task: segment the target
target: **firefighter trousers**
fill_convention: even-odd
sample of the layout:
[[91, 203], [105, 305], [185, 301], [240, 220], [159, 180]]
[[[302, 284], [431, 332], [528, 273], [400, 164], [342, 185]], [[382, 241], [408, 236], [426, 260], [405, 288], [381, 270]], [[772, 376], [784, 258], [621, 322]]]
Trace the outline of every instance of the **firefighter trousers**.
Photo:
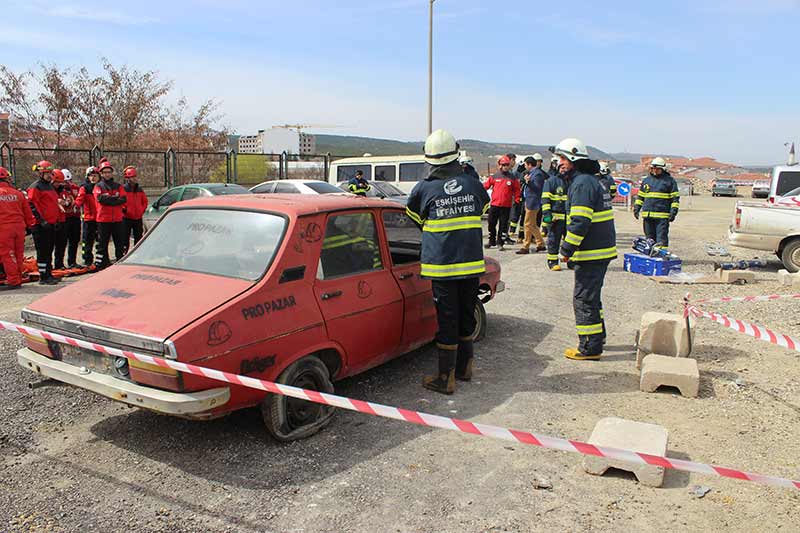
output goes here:
[[508, 236], [508, 229], [510, 212], [511, 208], [507, 207], [491, 206], [488, 215], [489, 244], [493, 246], [497, 244], [504, 244], [505, 240]]
[[55, 228], [53, 224], [49, 224], [45, 227], [39, 225], [37, 230], [35, 230], [33, 234], [37, 260], [37, 265], [41, 281], [52, 277], [52, 263], [55, 241]]
[[559, 253], [561, 242], [565, 235], [566, 229], [566, 225], [564, 220], [553, 220], [548, 227], [547, 239], [546, 243], [547, 247], [547, 258], [548, 266], [553, 266], [558, 264], [559, 260]]
[[459, 340], [472, 340], [477, 325], [475, 311], [478, 300], [479, 277], [451, 280], [432, 280], [433, 295], [437, 313], [438, 330], [436, 336], [437, 347], [446, 350], [457, 350]]
[[509, 233], [513, 237], [523, 233], [524, 229], [524, 223], [526, 215], [525, 205], [524, 202], [514, 203], [511, 209], [509, 227]]
[[125, 236], [124, 240], [125, 244], [125, 248], [124, 253], [127, 253], [130, 246], [130, 241], [132, 235], [134, 243], [135, 246], [141, 240], [143, 233], [143, 223], [142, 219], [135, 220], [127, 218], [123, 220], [125, 227]]
[[83, 221], [82, 226], [82, 232], [83, 236], [82, 241], [82, 256], [84, 265], [89, 266], [93, 264], [94, 260], [93, 248], [94, 248], [97, 235], [97, 222], [93, 221]]
[[66, 218], [65, 227], [66, 225], [67, 247], [67, 265], [77, 265], [77, 253], [79, 244], [81, 241], [81, 222], [79, 216], [71, 216]]
[[669, 245], [669, 219], [663, 218], [643, 218], [643, 228], [646, 237], [655, 241], [657, 245], [667, 248]]
[[123, 221], [118, 222], [97, 222], [98, 237], [96, 250], [95, 265], [99, 270], [110, 265], [109, 248], [109, 242], [113, 239], [115, 251], [115, 260], [119, 260], [124, 256], [125, 244], [124, 240], [125, 234], [125, 226]]
[[605, 334], [605, 327], [602, 307], [601, 294], [605, 276], [609, 265], [609, 261], [592, 261], [590, 262], [575, 262], [574, 267], [575, 281], [573, 299], [573, 304], [579, 341], [578, 348], [583, 355], [598, 355], [602, 353]]
[[13, 224], [4, 224], [0, 225], [0, 265], [2, 265], [6, 276], [6, 284], [10, 286], [15, 286], [20, 285], [22, 281], [21, 276], [24, 266], [24, 256], [25, 224], [21, 222]]

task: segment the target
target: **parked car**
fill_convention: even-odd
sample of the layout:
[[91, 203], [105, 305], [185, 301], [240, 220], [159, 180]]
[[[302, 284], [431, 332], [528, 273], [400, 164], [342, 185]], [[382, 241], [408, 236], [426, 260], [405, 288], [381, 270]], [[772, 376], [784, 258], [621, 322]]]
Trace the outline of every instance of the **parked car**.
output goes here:
[[[408, 222], [404, 208], [390, 202], [347, 195], [273, 195], [207, 196], [172, 206], [144, 238], [125, 258], [111, 267], [39, 299], [21, 311], [24, 322], [34, 327], [105, 345], [314, 390], [333, 392], [332, 382], [357, 374], [431, 342], [438, 328], [430, 280], [420, 278], [421, 229]], [[329, 422], [332, 410], [323, 406], [138, 362], [56, 342], [41, 342], [29, 337], [25, 348], [18, 351], [18, 363], [35, 372], [130, 405], [185, 418], [212, 419], [242, 408], [260, 406], [268, 431], [278, 440], [287, 441], [311, 435]], [[472, 335], [477, 341], [485, 335], [487, 322], [484, 304], [504, 289], [499, 262], [486, 257], [487, 272], [480, 278], [480, 299], [475, 308], [477, 325]]]
[[794, 189], [785, 193], [786, 194], [774, 203], [777, 205], [792, 207], [800, 207], [800, 187], [796, 188], [798, 189]]
[[[367, 181], [371, 186], [370, 190], [366, 192], [367, 197], [386, 199], [404, 206], [407, 205], [409, 195], [393, 185], [389, 183], [373, 181]], [[348, 185], [348, 181], [339, 183], [339, 187], [342, 191], [349, 192]]]
[[729, 179], [717, 179], [712, 186], [712, 196], [728, 196], [737, 197], [737, 189], [734, 181]]
[[745, 202], [739, 201], [736, 206], [733, 220], [729, 228], [728, 239], [731, 245], [750, 249], [770, 251], [778, 256], [787, 270], [791, 272], [800, 272], [800, 208], [766, 203]]
[[237, 184], [217, 183], [200, 183], [196, 184], [183, 185], [171, 188], [163, 194], [147, 208], [143, 216], [143, 222], [145, 231], [153, 227], [162, 214], [172, 205], [178, 202], [201, 197], [205, 197], [240, 194], [249, 194], [248, 189]]
[[318, 180], [287, 179], [283, 180], [272, 180], [263, 182], [251, 188], [250, 192], [257, 194], [322, 194], [341, 193], [342, 191], [335, 186], [327, 182]]
[[755, 180], [752, 186], [751, 197], [754, 198], [765, 198], [769, 197], [771, 181], [767, 179], [762, 180]]
[[773, 168], [770, 183], [770, 190], [768, 200], [771, 203], [775, 203], [791, 191], [800, 187], [800, 167], [793, 165], [791, 166], [777, 166]]

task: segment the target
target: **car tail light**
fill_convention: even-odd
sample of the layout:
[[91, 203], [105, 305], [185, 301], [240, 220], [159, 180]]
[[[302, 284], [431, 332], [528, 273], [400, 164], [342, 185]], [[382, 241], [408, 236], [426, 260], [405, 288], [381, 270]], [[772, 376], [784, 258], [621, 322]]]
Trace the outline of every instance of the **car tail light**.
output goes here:
[[735, 217], [735, 225], [737, 229], [740, 227], [742, 209], [739, 207], [736, 208]]
[[773, 203], [774, 205], [775, 201], [775, 198], [771, 196], [768, 199], [769, 203]]
[[128, 368], [130, 379], [139, 384], [155, 387], [172, 391], [181, 391], [184, 389], [182, 376], [178, 371], [160, 366], [141, 362], [133, 359], [128, 359]]
[[26, 346], [33, 351], [37, 353], [45, 356], [52, 359], [56, 359], [56, 356], [51, 349], [49, 343], [45, 340], [38, 337], [33, 336], [29, 335], [24, 335], [25, 339]]

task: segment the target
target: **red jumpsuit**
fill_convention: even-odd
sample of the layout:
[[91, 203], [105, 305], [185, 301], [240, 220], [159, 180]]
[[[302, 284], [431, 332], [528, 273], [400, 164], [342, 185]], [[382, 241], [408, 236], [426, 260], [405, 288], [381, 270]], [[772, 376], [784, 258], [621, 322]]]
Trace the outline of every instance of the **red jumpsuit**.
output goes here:
[[23, 270], [25, 233], [26, 227], [31, 227], [37, 223], [33, 215], [27, 200], [23, 193], [12, 187], [8, 182], [0, 180], [0, 259], [6, 274], [6, 284], [10, 286], [21, 285], [21, 274]]

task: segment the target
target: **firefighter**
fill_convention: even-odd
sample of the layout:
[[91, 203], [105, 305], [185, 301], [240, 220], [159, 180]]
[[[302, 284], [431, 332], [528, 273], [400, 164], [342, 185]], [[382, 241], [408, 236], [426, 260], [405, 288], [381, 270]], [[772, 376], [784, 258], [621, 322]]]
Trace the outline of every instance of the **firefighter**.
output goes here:
[[569, 183], [567, 195], [567, 232], [560, 249], [562, 261], [574, 263], [575, 280], [573, 302], [579, 343], [577, 349], [571, 348], [564, 351], [565, 357], [576, 360], [595, 360], [601, 357], [605, 335], [605, 327], [602, 312], [601, 293], [609, 262], [617, 257], [615, 230], [610, 196], [595, 176], [599, 171], [599, 163], [590, 159], [585, 144], [577, 139], [569, 138], [561, 141], [553, 150], [560, 159], [560, 170], [565, 180]]
[[669, 247], [669, 226], [676, 218], [678, 213], [680, 196], [676, 180], [666, 170], [666, 160], [661, 157], [656, 157], [651, 161], [649, 174], [642, 182], [634, 207], [634, 217], [638, 220], [641, 216], [646, 237], [655, 241], [657, 246], [664, 248]]
[[14, 188], [11, 183], [11, 176], [7, 169], [0, 167], [0, 265], [4, 269], [6, 278], [5, 285], [0, 286], [0, 290], [13, 290], [21, 287], [24, 258], [24, 244], [26, 232], [37, 223], [23, 193]]
[[361, 196], [365, 197], [367, 192], [371, 190], [371, 186], [368, 182], [364, 177], [363, 171], [358, 170], [353, 178], [350, 179], [348, 183], [348, 190], [352, 193]]
[[93, 189], [97, 210], [96, 217], [98, 236], [94, 263], [97, 270], [101, 270], [110, 265], [109, 250], [109, 241], [113, 239], [115, 251], [115, 257], [117, 261], [123, 257], [125, 248], [125, 228], [123, 220], [123, 206], [127, 200], [124, 189], [114, 181], [114, 167], [106, 161], [101, 163], [99, 169], [101, 181], [96, 184]]
[[542, 211], [543, 215], [542, 230], [547, 240], [547, 266], [552, 271], [561, 271], [559, 251], [562, 240], [566, 232], [566, 215], [567, 183], [557, 171], [554, 173], [550, 173], [550, 177], [545, 181], [542, 194]]
[[61, 169], [54, 169], [52, 173], [52, 184], [58, 196], [58, 205], [59, 211], [57, 221], [55, 225], [54, 248], [54, 257], [53, 270], [61, 270], [65, 269], [64, 257], [66, 250], [68, 237], [67, 236], [66, 222], [67, 210], [74, 210], [74, 197], [72, 194], [71, 189], [66, 186], [65, 177]]
[[79, 244], [81, 241], [81, 232], [80, 208], [75, 202], [79, 193], [80, 188], [73, 182], [73, 177], [69, 169], [61, 169], [65, 179], [65, 188], [71, 192], [73, 200], [72, 208], [66, 210], [66, 218], [65, 225], [67, 240], [67, 262], [68, 268], [79, 268], [77, 261], [77, 252]]
[[124, 169], [125, 184], [123, 186], [127, 200], [126, 204], [123, 209], [124, 213], [125, 236], [124, 240], [125, 244], [125, 248], [123, 254], [127, 253], [130, 243], [131, 236], [133, 236], [134, 246], [141, 240], [143, 233], [143, 224], [142, 217], [147, 208], [147, 197], [144, 191], [138, 183], [137, 170], [134, 166], [129, 166]]
[[459, 157], [459, 162], [462, 166], [463, 171], [468, 175], [480, 181], [480, 177], [474, 166], [474, 162], [472, 157], [465, 155]]
[[482, 233], [481, 216], [489, 208], [489, 196], [479, 182], [465, 173], [458, 161], [458, 145], [451, 134], [441, 129], [432, 133], [425, 142], [425, 160], [432, 168], [430, 175], [415, 186], [409, 197], [406, 211], [409, 217], [422, 228], [421, 277], [431, 280], [438, 321], [436, 340], [438, 352], [438, 374], [423, 379], [423, 387], [444, 394], [454, 394], [456, 380], [471, 381], [473, 369], [473, 335], [476, 327], [475, 310], [478, 300], [479, 277], [486, 271], [482, 247]]
[[52, 274], [52, 264], [55, 241], [55, 225], [58, 221], [60, 212], [58, 201], [58, 195], [52, 184], [53, 165], [49, 161], [43, 160], [33, 166], [34, 172], [39, 172], [39, 178], [28, 188], [27, 195], [31, 210], [36, 220], [36, 224], [32, 229], [36, 251], [38, 269], [40, 278], [39, 283], [43, 285], [53, 285], [59, 282]]
[[600, 182], [609, 194], [612, 201], [616, 195], [616, 183], [613, 177], [610, 172], [610, 168], [607, 162], [599, 162], [600, 170], [598, 175]]
[[503, 252], [505, 243], [508, 237], [508, 230], [509, 218], [512, 205], [520, 199], [521, 194], [519, 181], [511, 173], [511, 160], [506, 156], [501, 156], [498, 161], [499, 171], [487, 179], [483, 186], [487, 190], [492, 189], [491, 202], [488, 221], [489, 233], [489, 242], [484, 246], [488, 249], [499, 244], [499, 250]]
[[526, 185], [524, 189], [524, 205], [525, 209], [524, 224], [524, 239], [522, 248], [516, 252], [521, 255], [528, 254], [532, 241], [536, 243], [536, 253], [547, 249], [537, 223], [542, 204], [542, 193], [547, 174], [541, 169], [542, 157], [538, 153], [533, 156], [526, 157], [524, 161], [527, 173], [525, 177]]
[[557, 156], [553, 156], [551, 159], [549, 168], [548, 173], [550, 176], [554, 176], [559, 174], [559, 159]]
[[96, 217], [97, 209], [93, 189], [100, 179], [99, 173], [95, 167], [91, 166], [86, 169], [84, 182], [79, 188], [78, 194], [75, 203], [78, 208], [82, 208], [82, 256], [84, 265], [92, 269], [94, 262], [93, 249], [97, 235], [97, 228]]

